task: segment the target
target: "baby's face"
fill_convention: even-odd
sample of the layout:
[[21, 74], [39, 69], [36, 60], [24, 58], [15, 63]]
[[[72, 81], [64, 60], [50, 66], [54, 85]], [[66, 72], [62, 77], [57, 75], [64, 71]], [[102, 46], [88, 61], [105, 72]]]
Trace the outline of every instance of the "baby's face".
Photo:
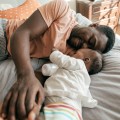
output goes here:
[[86, 48], [87, 49], [84, 48], [82, 49], [80, 49], [76, 51], [76, 53], [71, 57], [75, 57], [75, 58], [84, 60], [85, 58], [89, 58], [91, 54], [93, 57], [96, 55], [96, 52], [90, 49]]
[[79, 59], [81, 59], [85, 61], [86, 58], [89, 58], [91, 61], [92, 63], [92, 60], [96, 58], [97, 57], [100, 59], [102, 59], [101, 54], [94, 50], [93, 50], [86, 48], [82, 48], [84, 49], [80, 49], [77, 51], [76, 52], [72, 57]]
[[74, 57], [78, 59], [82, 59], [83, 60], [88, 71], [89, 72], [91, 68], [91, 65], [95, 63], [93, 62], [95, 59], [99, 59], [97, 60], [102, 61], [102, 57], [101, 54], [94, 50], [88, 49], [80, 49], [71, 57]]

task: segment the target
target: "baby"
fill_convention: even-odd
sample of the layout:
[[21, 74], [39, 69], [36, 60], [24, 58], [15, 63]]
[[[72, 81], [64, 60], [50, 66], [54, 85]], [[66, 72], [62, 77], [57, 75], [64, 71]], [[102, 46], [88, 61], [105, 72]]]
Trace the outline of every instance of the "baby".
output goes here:
[[[50, 76], [46, 81], [44, 87], [46, 97], [45, 99], [45, 103], [44, 112], [45, 120], [58, 120], [58, 118], [62, 120], [71, 120], [69, 119], [76, 120], [82, 120], [82, 107], [87, 107], [92, 108], [96, 106], [98, 102], [94, 99], [93, 99], [90, 93], [89, 88], [91, 80], [89, 74], [94, 74], [98, 72], [102, 69], [102, 55], [99, 53], [93, 50], [89, 49], [81, 49], [75, 53], [72, 57], [65, 55], [59, 51], [53, 51], [50, 56], [50, 60], [52, 63], [47, 64], [43, 65], [42, 70], [43, 75]], [[29, 117], [29, 118], [33, 115], [32, 111]], [[28, 119], [31, 120], [33, 119]]]

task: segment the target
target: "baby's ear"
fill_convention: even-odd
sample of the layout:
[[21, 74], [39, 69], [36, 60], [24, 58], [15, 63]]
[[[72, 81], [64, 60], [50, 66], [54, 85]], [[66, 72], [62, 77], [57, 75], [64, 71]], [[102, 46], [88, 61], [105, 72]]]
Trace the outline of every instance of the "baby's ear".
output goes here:
[[86, 63], [89, 63], [91, 61], [90, 58], [85, 58], [82, 60]]

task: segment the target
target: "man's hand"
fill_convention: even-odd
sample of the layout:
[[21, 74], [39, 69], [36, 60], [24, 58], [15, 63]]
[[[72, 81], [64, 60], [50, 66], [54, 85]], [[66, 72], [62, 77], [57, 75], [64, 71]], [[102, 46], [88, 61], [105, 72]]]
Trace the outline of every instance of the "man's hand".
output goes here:
[[16, 82], [8, 93], [6, 97], [5, 98], [2, 108], [2, 117], [7, 118], [9, 120], [15, 120], [17, 118], [21, 120], [25, 119], [28, 115], [29, 113], [33, 108], [36, 102], [37, 105], [41, 105], [44, 99], [44, 93], [42, 85], [40, 83], [37, 78], [33, 75], [32, 76], [28, 75], [30, 76], [18, 77], [18, 78], [17, 82]]
[[33, 108], [28, 115], [28, 120], [40, 120], [40, 113], [39, 115], [40, 111], [41, 105], [38, 105], [35, 103]]

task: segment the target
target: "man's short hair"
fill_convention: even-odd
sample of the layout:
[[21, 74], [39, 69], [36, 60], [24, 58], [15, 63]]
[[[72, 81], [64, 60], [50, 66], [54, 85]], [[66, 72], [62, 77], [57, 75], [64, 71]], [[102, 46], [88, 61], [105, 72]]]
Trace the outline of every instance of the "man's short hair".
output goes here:
[[113, 30], [111, 30], [113, 29], [108, 26], [104, 25], [98, 25], [96, 28], [96, 29], [106, 35], [108, 39], [105, 49], [103, 52], [104, 53], [106, 53], [112, 49], [114, 45], [115, 41], [115, 34]]

